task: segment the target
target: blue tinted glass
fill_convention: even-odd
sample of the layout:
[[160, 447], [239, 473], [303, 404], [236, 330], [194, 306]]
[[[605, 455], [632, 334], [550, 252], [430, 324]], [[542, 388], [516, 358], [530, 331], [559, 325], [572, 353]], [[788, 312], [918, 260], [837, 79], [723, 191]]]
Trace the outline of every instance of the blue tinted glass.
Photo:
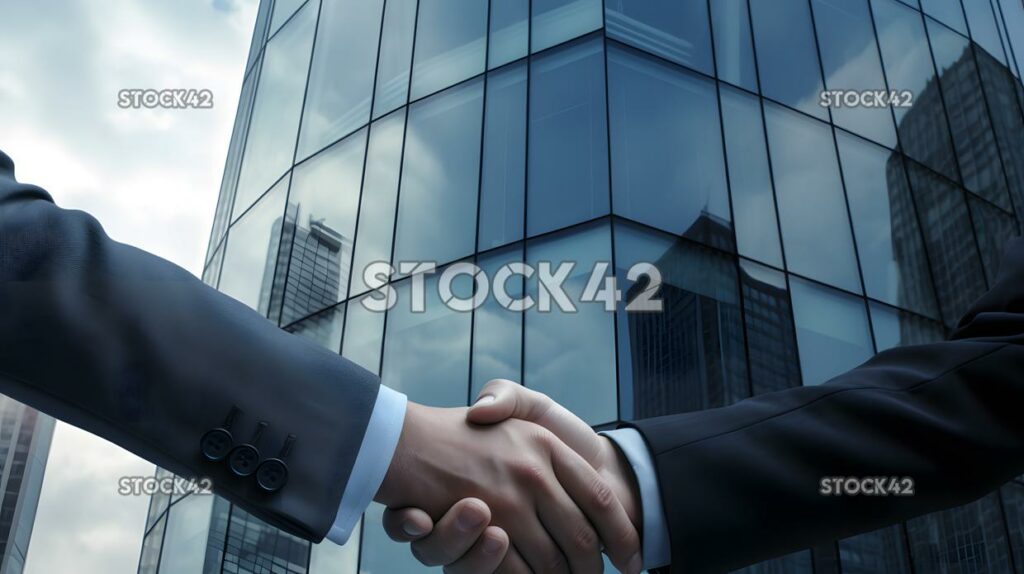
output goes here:
[[1020, 235], [1017, 222], [1013, 216], [973, 196], [968, 196], [968, 202], [972, 219], [977, 235], [983, 263], [989, 283], [993, 284], [998, 276], [999, 268], [1004, 251], [1011, 239]]
[[749, 261], [740, 260], [740, 275], [749, 359], [749, 365], [752, 394], [757, 395], [802, 385], [796, 333], [787, 282], [783, 273]]
[[194, 495], [188, 496], [172, 506], [169, 513], [163, 541], [164, 547], [174, 551], [162, 552], [160, 563], [160, 572], [170, 574], [184, 574], [202, 571], [206, 554], [205, 550], [211, 522], [211, 514], [214, 497], [207, 495]]
[[[273, 35], [279, 29], [305, 0], [276, 0], [273, 4], [273, 15], [268, 34]], [[265, 3], [270, 4], [270, 2]]]
[[324, 308], [347, 297], [347, 293], [366, 142], [366, 130], [364, 129], [300, 164], [293, 171], [291, 191], [289, 197], [289, 212], [294, 211], [294, 219], [285, 227], [285, 234], [291, 242], [291, 250], [288, 277], [285, 288], [282, 322], [286, 324]]
[[815, 43], [809, 6], [806, 0], [749, 0], [762, 90], [764, 95], [807, 113], [825, 119], [829, 118], [826, 110], [818, 104], [822, 87], [821, 72]]
[[[552, 302], [551, 312], [539, 312], [540, 296], [537, 273], [527, 281], [527, 292], [538, 304], [526, 312], [524, 385], [545, 393], [592, 425], [609, 422], [617, 419], [617, 407], [614, 314], [606, 310], [601, 302], [580, 303], [582, 294], [598, 262], [610, 262], [610, 238], [608, 225], [602, 224], [579, 228], [527, 243], [527, 263], [537, 269], [542, 261], [550, 262], [553, 271], [563, 262], [576, 262], [562, 286], [577, 312], [563, 312]], [[611, 268], [605, 268], [603, 276], [611, 276]]]
[[219, 290], [249, 306], [266, 316], [269, 311], [271, 289], [274, 282], [280, 244], [288, 182], [287, 176], [269, 192], [229, 230], [220, 282]]
[[339, 353], [342, 337], [342, 330], [345, 319], [345, 305], [342, 304], [323, 311], [292, 324], [285, 329], [289, 332], [301, 336], [332, 352]]
[[871, 0], [882, 57], [890, 89], [894, 91], [908, 91], [913, 97], [911, 107], [899, 106], [894, 107], [901, 146], [907, 155], [952, 178], [959, 178], [947, 121], [930, 54], [921, 14], [894, 0]]
[[[949, 26], [966, 35], [967, 31], [960, 0], [921, 0], [923, 11]], [[975, 0], [968, 0], [969, 3]]]
[[527, 55], [528, 51], [529, 31], [529, 6], [530, 0], [490, 0], [490, 22], [488, 68], [494, 68]]
[[849, 222], [831, 130], [828, 125], [775, 105], [767, 105], [765, 109], [770, 153], [782, 226], [782, 237], [789, 270], [854, 292], [861, 291]]
[[218, 283], [224, 251], [224, 246], [222, 243], [214, 253], [209, 262], [204, 270], [202, 277], [203, 282], [211, 287], [216, 288]]
[[356, 524], [348, 541], [343, 547], [326, 539], [316, 544], [312, 544], [310, 549], [309, 566], [308, 574], [328, 574], [353, 573], [357, 571], [360, 543], [360, 525]]
[[1013, 65], [1013, 75], [1019, 78], [1021, 74], [1021, 64], [1024, 60], [1024, 3], [1018, 3], [1013, 0], [998, 0], [994, 5], [1003, 20], [1007, 46]]
[[482, 72], [485, 66], [488, 4], [484, 1], [464, 2], [453, 2], [449, 0], [420, 0], [411, 93], [411, 99], [417, 99], [447, 87]]
[[364, 272], [370, 264], [379, 261], [390, 262], [392, 248], [403, 139], [405, 127], [405, 111], [401, 110], [378, 121], [371, 125], [359, 215], [358, 230], [352, 269], [351, 294], [358, 294], [369, 290], [371, 286], [365, 283]]
[[873, 574], [877, 573], [894, 574], [910, 574], [911, 570], [906, 551], [906, 545], [903, 539], [901, 526], [895, 525], [838, 541], [839, 552], [843, 574]]
[[[842, 90], [855, 93], [870, 90], [885, 92], [886, 88], [867, 0], [813, 0], [814, 17], [825, 75], [825, 85], [828, 90]], [[844, 98], [833, 95], [830, 102], [834, 123], [890, 147], [895, 147], [896, 137], [890, 106], [846, 105]]]
[[714, 35], [715, 56], [718, 78], [753, 92], [757, 91], [757, 73], [754, 59], [748, 7], [746, 0], [711, 0], [711, 16]]
[[395, 261], [426, 261], [447, 262], [473, 252], [475, 243], [483, 96], [483, 81], [478, 79], [432, 97], [410, 107], [400, 193]]
[[843, 132], [838, 132], [837, 136], [842, 167], [867, 296], [935, 318], [939, 316], [932, 286], [925, 248], [901, 159], [890, 151]]
[[374, 120], [406, 103], [408, 95], [411, 60], [416, 17], [417, 0], [388, 0], [386, 4], [380, 46], [373, 113]]
[[[1017, 88], [1022, 86], [1008, 70], [984, 51], [975, 50], [979, 70], [995, 134], [1014, 204], [1019, 211], [1024, 205], [1024, 121], [1019, 104], [1015, 97]], [[1024, 26], [1024, 7], [1021, 7], [1021, 25]]]
[[342, 342], [341, 355], [377, 375], [380, 371], [380, 362], [382, 349], [385, 314], [369, 309], [362, 304], [362, 298], [350, 301], [347, 314]]
[[1009, 551], [997, 493], [993, 493], [968, 505], [924, 516], [907, 521], [907, 530], [914, 568], [918, 572], [1013, 572]]
[[421, 573], [425, 574], [436, 573], [437, 569], [423, 566], [408, 549], [402, 548], [389, 538], [382, 527], [382, 517], [385, 507], [378, 503], [371, 503], [364, 514], [363, 520], [362, 547], [360, 555], [360, 574], [374, 574], [391, 573], [414, 574]]
[[972, 39], [986, 51], [1005, 65], [1006, 61], [1005, 54], [1003, 49], [1001, 36], [999, 32], [992, 7], [988, 0], [964, 0], [963, 4]]
[[737, 250], [741, 254], [781, 268], [783, 264], [774, 197], [764, 135], [761, 108], [758, 98], [732, 88], [721, 85], [721, 102], [732, 199], [733, 216], [735, 221]]
[[479, 236], [479, 250], [487, 249], [522, 239], [523, 235], [526, 167], [526, 113], [527, 87], [525, 63], [520, 63], [489, 74], [487, 81], [487, 95], [484, 133]]
[[963, 191], [932, 172], [912, 162], [907, 162], [907, 168], [915, 201], [921, 222], [943, 320], [948, 325], [954, 325], [968, 309], [987, 289], [984, 272], [979, 256]]
[[324, 2], [320, 18], [303, 115], [297, 157], [301, 159], [368, 123], [373, 92], [376, 59], [383, 4], [383, 0], [329, 0]]
[[497, 274], [502, 267], [510, 263], [523, 261], [522, 243], [478, 257], [477, 263], [490, 281], [492, 293], [474, 313], [472, 373], [470, 400], [474, 400], [483, 386], [491, 379], [500, 378], [521, 381], [522, 343], [522, 313], [509, 310], [502, 306], [494, 296], [494, 289], [501, 289], [513, 300], [522, 298], [524, 290], [524, 279], [520, 274], [510, 275], [500, 288], [495, 285]]
[[812, 552], [809, 550], [802, 550], [777, 558], [765, 561], [733, 572], [732, 574], [773, 574], [777, 573], [794, 574], [811, 574], [816, 571], [812, 568]]
[[609, 89], [612, 147], [613, 205], [616, 213], [679, 235], [684, 235], [724, 249], [732, 249], [731, 219], [722, 150], [717, 99], [714, 82], [667, 63], [662, 63], [635, 51], [613, 46], [609, 54]]
[[873, 331], [878, 352], [901, 346], [918, 345], [938, 342], [945, 339], [945, 331], [942, 324], [914, 314], [874, 302], [870, 302], [870, 309]]
[[295, 140], [299, 123], [313, 38], [317, 3], [309, 3], [268, 43], [264, 57], [249, 129], [233, 212], [235, 219], [291, 167], [295, 149]]
[[1024, 556], [1024, 485], [1019, 482], [1010, 482], [1001, 489], [1006, 521], [1010, 538], [1010, 542], [1014, 552], [1014, 556]]
[[[616, 272], [623, 299], [619, 305], [618, 322], [619, 367], [622, 402], [632, 404], [632, 413], [623, 407], [623, 418], [644, 418], [724, 406], [747, 397], [749, 393], [743, 325], [735, 261], [733, 257], [689, 241], [627, 223], [615, 227]], [[630, 280], [629, 270], [639, 263], [651, 263], [658, 271], [657, 276], [639, 275]], [[651, 290], [661, 303], [662, 311], [644, 311], [638, 307]]]
[[608, 213], [608, 164], [604, 64], [602, 41], [596, 37], [547, 52], [531, 60], [530, 102], [529, 106], [528, 233], [532, 235], [556, 229]]
[[[438, 294], [439, 277], [442, 270], [437, 273], [426, 275], [424, 282], [425, 311], [413, 311], [413, 282], [417, 277], [408, 278], [394, 285], [398, 303], [387, 314], [382, 382], [392, 388], [406, 394], [410, 400], [427, 405], [450, 407], [467, 405], [472, 313], [454, 311], [443, 303]], [[470, 280], [464, 275], [457, 280]]]
[[640, 2], [629, 0], [607, 0], [606, 5], [607, 33], [611, 37], [710, 75], [714, 73], [707, 7], [707, 0], [647, 0]]
[[531, 51], [536, 52], [600, 28], [603, 24], [601, 0], [531, 0], [532, 17], [531, 44]]
[[792, 302], [804, 385], [820, 384], [863, 363], [874, 354], [871, 334], [864, 300], [791, 276]]
[[961, 173], [965, 187], [1006, 209], [1011, 209], [1009, 197], [999, 155], [994, 142], [992, 128], [984, 101], [979, 98], [982, 92], [973, 54], [968, 40], [941, 25], [929, 20], [928, 27], [945, 103], [947, 108]]

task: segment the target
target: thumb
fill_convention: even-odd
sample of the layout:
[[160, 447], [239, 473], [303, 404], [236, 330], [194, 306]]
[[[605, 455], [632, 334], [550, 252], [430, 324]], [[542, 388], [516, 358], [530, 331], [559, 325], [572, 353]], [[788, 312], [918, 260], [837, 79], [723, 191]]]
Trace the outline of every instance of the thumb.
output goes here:
[[529, 406], [529, 400], [526, 389], [513, 381], [502, 379], [496, 379], [488, 382], [480, 392], [476, 401], [467, 414], [467, 420], [472, 423], [484, 425], [495, 424], [510, 418], [517, 418], [526, 419], [523, 415], [524, 409]]

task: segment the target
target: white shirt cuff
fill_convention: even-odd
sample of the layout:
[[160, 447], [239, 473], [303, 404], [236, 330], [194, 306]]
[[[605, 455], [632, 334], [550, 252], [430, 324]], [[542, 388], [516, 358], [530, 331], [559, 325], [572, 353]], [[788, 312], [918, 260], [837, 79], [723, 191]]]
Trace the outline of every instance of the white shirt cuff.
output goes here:
[[335, 521], [326, 537], [333, 542], [343, 546], [347, 542], [364, 511], [369, 505], [384, 479], [399, 440], [404, 423], [407, 400], [406, 396], [381, 384], [371, 416], [342, 497]]
[[657, 475], [650, 452], [642, 436], [637, 430], [630, 428], [623, 428], [600, 433], [615, 442], [632, 467], [640, 492], [643, 529], [642, 550], [643, 568], [650, 569], [665, 566], [671, 562], [671, 549], [668, 530], [658, 484]]

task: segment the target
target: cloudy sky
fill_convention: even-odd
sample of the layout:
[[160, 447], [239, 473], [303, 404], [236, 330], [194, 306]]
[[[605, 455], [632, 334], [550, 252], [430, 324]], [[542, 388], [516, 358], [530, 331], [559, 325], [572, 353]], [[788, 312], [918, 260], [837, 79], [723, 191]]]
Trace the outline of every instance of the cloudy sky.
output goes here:
[[[0, 22], [0, 148], [15, 160], [18, 179], [46, 187], [60, 206], [82, 209], [97, 217], [112, 237], [167, 258], [199, 276], [213, 214], [258, 0], [4, 0]], [[63, 572], [116, 574], [136, 571], [148, 498], [116, 495], [118, 476], [151, 474], [154, 466], [105, 441], [68, 425], [59, 423], [52, 446], [27, 564], [28, 574]], [[117, 106], [117, 91], [127, 88], [207, 88], [214, 93], [212, 110], [125, 110]]]

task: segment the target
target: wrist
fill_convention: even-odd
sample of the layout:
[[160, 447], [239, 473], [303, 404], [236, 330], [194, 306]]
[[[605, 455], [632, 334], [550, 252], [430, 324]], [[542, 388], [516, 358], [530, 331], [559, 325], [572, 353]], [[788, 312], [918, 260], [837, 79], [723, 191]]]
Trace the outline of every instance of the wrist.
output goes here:
[[601, 473], [609, 483], [626, 512], [630, 520], [638, 532], [642, 532], [643, 519], [639, 486], [634, 472], [627, 458], [614, 441], [605, 436], [600, 436], [604, 449], [607, 453], [605, 457], [606, 463]]
[[410, 478], [413, 474], [414, 458], [412, 454], [415, 450], [415, 437], [420, 436], [422, 432], [423, 416], [423, 405], [409, 401], [406, 408], [404, 421], [400, 437], [387, 471], [379, 489], [374, 497], [374, 501], [389, 507], [397, 506], [404, 497], [404, 493], [409, 492], [410, 484]]

